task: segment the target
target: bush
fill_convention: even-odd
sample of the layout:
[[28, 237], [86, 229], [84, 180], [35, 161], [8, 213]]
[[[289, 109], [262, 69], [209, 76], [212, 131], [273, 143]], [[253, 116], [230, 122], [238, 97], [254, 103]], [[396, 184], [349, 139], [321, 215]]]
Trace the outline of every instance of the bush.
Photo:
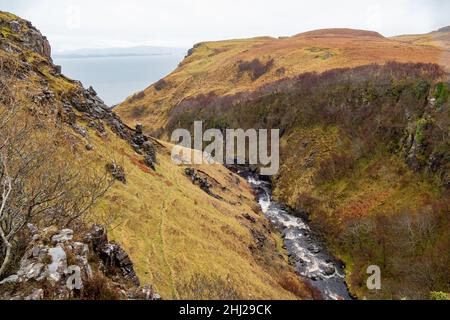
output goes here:
[[147, 107], [141, 105], [139, 106], [132, 107], [131, 112], [132, 117], [135, 118], [139, 118], [145, 116], [148, 111]]
[[117, 291], [110, 287], [109, 283], [109, 279], [99, 273], [95, 273], [92, 278], [90, 278], [83, 283], [83, 287], [81, 293], [81, 299], [84, 300], [120, 300], [120, 296]]
[[271, 59], [267, 62], [264, 64], [257, 58], [249, 62], [243, 61], [239, 61], [238, 68], [240, 73], [249, 72], [252, 80], [254, 81], [261, 77], [261, 76], [265, 74], [272, 68], [274, 61], [275, 60]]
[[333, 153], [328, 159], [322, 161], [316, 174], [315, 182], [319, 184], [324, 183], [335, 181], [341, 179], [353, 169], [355, 164], [355, 158], [350, 154], [341, 154]]
[[320, 203], [320, 200], [317, 199], [306, 193], [300, 193], [297, 198], [295, 210], [298, 212], [303, 213], [310, 214], [314, 212]]
[[139, 92], [135, 94], [129, 99], [129, 103], [131, 103], [141, 100], [145, 98], [145, 93], [146, 92], [143, 91]]
[[164, 89], [168, 86], [168, 82], [166, 80], [162, 79], [160, 80], [154, 84], [154, 87], [156, 91], [160, 91]]
[[414, 89], [417, 100], [421, 100], [427, 97], [428, 93], [430, 89], [430, 85], [428, 81], [424, 80], [420, 80], [416, 85]]
[[423, 145], [425, 142], [426, 134], [425, 136], [425, 131], [429, 123], [428, 122], [426, 119], [419, 119], [416, 124], [415, 142], [420, 145]]
[[449, 95], [449, 89], [447, 85], [447, 84], [440, 82], [442, 83], [438, 83], [435, 90], [434, 96], [436, 100], [436, 105], [439, 106], [443, 105], [444, 104], [448, 101]]
[[297, 297], [302, 299], [306, 297], [308, 295], [305, 293], [305, 289], [298, 277], [291, 275], [284, 275], [279, 281], [279, 283], [285, 290], [290, 292], [296, 296]]

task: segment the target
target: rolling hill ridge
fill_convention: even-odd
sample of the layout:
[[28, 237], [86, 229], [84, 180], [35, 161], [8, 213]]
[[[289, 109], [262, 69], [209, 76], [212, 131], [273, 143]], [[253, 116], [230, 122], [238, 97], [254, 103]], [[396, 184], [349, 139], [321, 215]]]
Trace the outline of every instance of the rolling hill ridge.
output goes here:
[[448, 69], [450, 58], [448, 48], [449, 34], [440, 32], [436, 33], [443, 41], [426, 45], [405, 40], [405, 38], [386, 38], [375, 32], [370, 31], [346, 29], [326, 29], [303, 33], [292, 37], [278, 38], [263, 37], [257, 38], [199, 43], [190, 50], [186, 58], [174, 72], [146, 89], [130, 97], [116, 108], [117, 113], [130, 125], [141, 122], [147, 125], [157, 136], [167, 134], [164, 130], [172, 110], [185, 100], [204, 95], [228, 96], [238, 93], [250, 93], [266, 85], [283, 79], [290, 78], [309, 72], [322, 72], [338, 68], [356, 67], [369, 64], [384, 64], [390, 61], [409, 63], [436, 63]]

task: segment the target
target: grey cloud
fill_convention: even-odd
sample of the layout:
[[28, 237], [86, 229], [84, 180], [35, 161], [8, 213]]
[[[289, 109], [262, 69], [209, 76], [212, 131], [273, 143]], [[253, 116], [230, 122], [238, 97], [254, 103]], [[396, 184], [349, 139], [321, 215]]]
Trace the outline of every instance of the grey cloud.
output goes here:
[[30, 20], [47, 35], [56, 51], [92, 47], [121, 47], [141, 45], [188, 47], [199, 41], [267, 35], [275, 36], [290, 35], [313, 29], [332, 27], [345, 27], [377, 30], [386, 36], [409, 33], [425, 33], [449, 24], [450, 0], [339, 0], [306, 1], [292, 0], [155, 0], [150, 1], [140, 0], [115, 1], [109, 0], [38, 0], [0, 0], [0, 10], [10, 11]]

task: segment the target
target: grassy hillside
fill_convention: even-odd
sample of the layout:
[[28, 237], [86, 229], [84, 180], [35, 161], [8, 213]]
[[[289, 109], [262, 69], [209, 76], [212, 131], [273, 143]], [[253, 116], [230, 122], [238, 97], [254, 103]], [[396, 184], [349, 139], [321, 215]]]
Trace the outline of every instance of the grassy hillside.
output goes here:
[[[448, 27], [429, 34], [386, 38], [374, 32], [344, 29], [319, 30], [287, 38], [260, 38], [202, 43], [196, 45], [173, 73], [122, 103], [117, 110], [128, 123], [143, 122], [160, 129], [153, 133], [166, 139], [175, 128], [192, 129], [193, 120], [203, 120], [208, 128], [280, 128], [283, 134], [281, 144], [281, 170], [273, 179], [275, 197], [298, 212], [307, 214], [335, 254], [347, 263], [350, 289], [361, 298], [429, 298], [432, 291], [450, 292], [448, 285], [450, 259], [449, 208], [450, 157], [449, 132], [449, 81], [448, 74], [450, 62]], [[383, 275], [382, 291], [368, 291], [365, 286], [366, 268], [372, 264], [380, 265]]]
[[[209, 278], [213, 287], [216, 277], [226, 282], [229, 278], [239, 297], [246, 299], [260, 299], [264, 298], [287, 299], [296, 297], [282, 288], [286, 277], [291, 278], [295, 277], [285, 260], [279, 236], [271, 232], [268, 224], [255, 209], [253, 197], [245, 181], [231, 174], [222, 167], [198, 167], [214, 185], [212, 192], [224, 199], [219, 200], [212, 197], [193, 184], [189, 178], [185, 176], [184, 169], [173, 165], [170, 156], [170, 150], [165, 144], [159, 148], [159, 163], [154, 173], [141, 164], [139, 159], [129, 147], [120, 141], [98, 146], [100, 154], [108, 154], [114, 151], [122, 159], [127, 176], [127, 185], [117, 185], [100, 203], [97, 214], [107, 219], [113, 210], [115, 216], [112, 226], [112, 235], [128, 250], [136, 265], [138, 275], [144, 280], [153, 284], [167, 298], [191, 298], [194, 292], [186, 292], [185, 286], [190, 287], [198, 275], [204, 275]], [[267, 240], [262, 248], [254, 250], [257, 246], [250, 230], [255, 230], [267, 236]], [[255, 224], [245, 219], [244, 212], [258, 220]], [[305, 298], [310, 294], [304, 287]], [[217, 291], [215, 298], [219, 298], [221, 293]], [[208, 284], [204, 284], [207, 291]]]
[[[151, 142], [157, 149], [157, 162], [154, 170], [146, 164], [144, 156], [130, 142], [138, 133], [123, 125], [119, 119], [99, 102], [93, 102], [97, 97], [78, 83], [63, 76], [50, 60], [48, 42], [27, 22], [11, 14], [0, 12], [0, 64], [2, 97], [0, 101], [0, 113], [4, 114], [12, 104], [6, 101], [7, 94], [21, 111], [15, 114], [14, 123], [26, 123], [26, 119], [38, 124], [34, 132], [43, 134], [41, 141], [29, 140], [26, 145], [36, 145], [38, 149], [55, 144], [62, 153], [48, 155], [46, 168], [53, 173], [64, 174], [59, 168], [70, 168], [71, 172], [83, 175], [88, 172], [101, 173], [113, 163], [118, 169], [113, 172], [118, 179], [102, 198], [97, 200], [88, 217], [88, 221], [107, 225], [112, 238], [118, 242], [129, 252], [141, 281], [152, 284], [164, 299], [187, 298], [297, 299], [311, 297], [309, 290], [300, 282], [287, 262], [286, 254], [282, 248], [280, 236], [273, 232], [266, 221], [254, 206], [253, 196], [246, 182], [220, 166], [198, 167], [198, 174], [211, 183], [211, 191], [214, 197], [200, 189], [184, 172], [184, 167], [173, 165], [169, 154], [170, 146], [155, 141]], [[44, 225], [44, 220], [32, 222]], [[247, 220], [245, 213], [255, 219]], [[75, 190], [81, 190], [81, 184]]]
[[450, 27], [445, 27], [436, 31], [426, 34], [420, 35], [405, 35], [393, 37], [394, 40], [416, 45], [429, 46], [437, 47], [442, 49], [446, 51], [445, 56], [447, 63], [448, 59], [450, 47]]
[[438, 63], [444, 66], [450, 65], [449, 55], [445, 48], [405, 42], [401, 39], [388, 39], [374, 32], [345, 29], [328, 29], [309, 32], [290, 37], [276, 39], [267, 37], [239, 40], [235, 40], [200, 43], [191, 50], [188, 56], [173, 73], [141, 92], [132, 96], [116, 108], [118, 113], [130, 126], [139, 121], [145, 124], [158, 135], [162, 134], [165, 126], [174, 108], [187, 99], [203, 95], [228, 95], [240, 92], [251, 92], [265, 84], [307, 72], [321, 72], [335, 68], [354, 67], [374, 63], [383, 64], [389, 61], [406, 62], [427, 62]]
[[[283, 133], [281, 144], [281, 170], [273, 179], [276, 198], [300, 213], [306, 213], [326, 240], [333, 252], [348, 264], [348, 280], [353, 292], [362, 298], [428, 298], [432, 291], [448, 291], [450, 237], [449, 232], [449, 131], [449, 90], [448, 75], [436, 64], [405, 64], [392, 62], [382, 66], [374, 65], [330, 70], [321, 74], [309, 73], [263, 86], [251, 92], [225, 96], [215, 95], [193, 97], [177, 105], [170, 114], [166, 128], [168, 132], [179, 127], [191, 129], [194, 120], [204, 120], [206, 128], [281, 128]], [[365, 288], [366, 267], [372, 264], [380, 265], [383, 273], [383, 289], [372, 293]]]

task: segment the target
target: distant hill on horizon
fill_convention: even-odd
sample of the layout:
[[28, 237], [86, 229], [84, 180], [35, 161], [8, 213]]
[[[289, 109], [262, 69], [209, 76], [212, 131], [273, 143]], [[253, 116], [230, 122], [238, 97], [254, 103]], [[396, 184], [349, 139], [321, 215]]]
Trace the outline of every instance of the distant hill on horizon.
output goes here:
[[439, 28], [439, 29], [426, 34], [408, 35], [404, 35], [392, 37], [391, 39], [415, 45], [423, 45], [436, 47], [446, 51], [450, 50], [450, 26]]
[[121, 48], [117, 47], [107, 48], [84, 48], [75, 50], [71, 50], [54, 53], [52, 57], [59, 58], [82, 58], [105, 57], [114, 57], [137, 56], [162, 55], [166, 55], [183, 54], [187, 52], [187, 48], [160, 47], [156, 46], [137, 46], [133, 47], [125, 47]]

